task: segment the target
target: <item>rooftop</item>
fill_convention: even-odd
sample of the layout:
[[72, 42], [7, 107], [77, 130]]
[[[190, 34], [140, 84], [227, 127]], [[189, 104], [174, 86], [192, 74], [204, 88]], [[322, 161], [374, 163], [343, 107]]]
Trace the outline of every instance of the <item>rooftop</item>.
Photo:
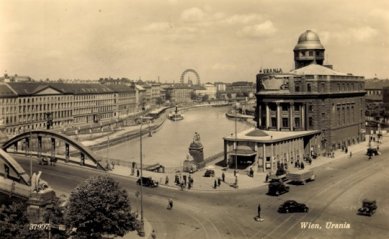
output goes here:
[[[284, 140], [297, 138], [309, 135], [317, 134], [321, 132], [317, 130], [305, 131], [268, 131], [262, 130], [255, 128], [251, 128], [246, 130], [242, 131], [237, 134], [237, 141], [246, 141], [266, 143], [270, 143], [282, 141]], [[233, 134], [231, 135], [223, 138], [226, 140], [234, 141], [235, 139], [235, 135]]]

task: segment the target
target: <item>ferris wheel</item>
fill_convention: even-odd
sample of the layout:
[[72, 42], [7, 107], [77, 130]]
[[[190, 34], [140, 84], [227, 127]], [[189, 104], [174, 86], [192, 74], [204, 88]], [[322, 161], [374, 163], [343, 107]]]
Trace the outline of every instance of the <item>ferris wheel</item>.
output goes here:
[[193, 74], [194, 75], [196, 79], [197, 85], [200, 85], [200, 77], [197, 71], [193, 69], [186, 69], [181, 75], [180, 79], [180, 83], [184, 83], [185, 81], [185, 76], [189, 74]]

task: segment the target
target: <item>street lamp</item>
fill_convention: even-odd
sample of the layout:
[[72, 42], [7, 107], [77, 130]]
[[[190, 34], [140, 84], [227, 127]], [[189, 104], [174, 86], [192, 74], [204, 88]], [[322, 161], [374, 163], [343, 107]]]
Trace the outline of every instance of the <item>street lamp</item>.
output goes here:
[[235, 118], [234, 116], [235, 120], [235, 145], [234, 149], [235, 153], [235, 186], [238, 187], [237, 172], [237, 113], [238, 103], [236, 103], [235, 106]]
[[140, 132], [139, 131], [140, 143], [140, 189], [141, 207], [141, 212], [140, 210], [141, 215], [140, 228], [138, 232], [139, 236], [144, 237], [145, 235], [144, 229], [143, 210], [143, 171], [143, 167], [142, 142], [142, 133], [143, 119], [141, 119]]
[[[32, 141], [32, 136], [31, 129], [29, 129], [28, 147], [28, 152], [30, 164], [30, 181], [32, 187], [32, 155], [31, 149]], [[30, 189], [30, 194], [32, 189], [32, 188], [31, 186]]]

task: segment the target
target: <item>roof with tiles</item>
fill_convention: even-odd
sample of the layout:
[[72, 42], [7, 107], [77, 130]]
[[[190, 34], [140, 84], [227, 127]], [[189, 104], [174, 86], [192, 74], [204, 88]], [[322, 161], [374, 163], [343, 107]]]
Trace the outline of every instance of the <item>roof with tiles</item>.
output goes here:
[[108, 87], [110, 89], [114, 92], [121, 93], [129, 92], [134, 93], [135, 91], [136, 90], [132, 87], [126, 85], [118, 84], [113, 85], [113, 84], [111, 85], [106, 85], [106, 87]]
[[50, 85], [49, 84], [41, 82], [9, 82], [8, 85], [18, 96], [27, 96], [32, 95], [48, 87]]
[[24, 96], [33, 95], [47, 88], [52, 88], [64, 94], [94, 94], [111, 93], [115, 92], [108, 87], [101, 84], [95, 83], [73, 83], [51, 82], [9, 82], [8, 85], [18, 96]]
[[300, 75], [331, 75], [344, 76], [348, 76], [346, 75], [348, 74], [335, 71], [327, 67], [321, 66], [323, 65], [314, 64], [310, 64], [310, 65], [297, 69], [291, 71], [291, 73], [297, 74]]
[[16, 93], [6, 84], [0, 84], [0, 97], [9, 97], [16, 96]]

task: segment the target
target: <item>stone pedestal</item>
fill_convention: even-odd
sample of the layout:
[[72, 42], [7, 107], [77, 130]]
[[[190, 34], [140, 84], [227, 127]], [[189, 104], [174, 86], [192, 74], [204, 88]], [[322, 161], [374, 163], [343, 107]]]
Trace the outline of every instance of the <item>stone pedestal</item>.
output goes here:
[[189, 153], [193, 159], [193, 163], [196, 164], [198, 169], [203, 168], [205, 165], [204, 157], [203, 148], [202, 144], [199, 142], [192, 142], [189, 147]]
[[48, 189], [37, 192], [32, 192], [31, 196], [27, 202], [27, 216], [31, 224], [32, 223], [41, 223], [43, 220], [43, 216], [46, 209], [45, 209], [47, 205], [51, 204], [54, 200], [56, 196], [54, 191], [51, 189]]

